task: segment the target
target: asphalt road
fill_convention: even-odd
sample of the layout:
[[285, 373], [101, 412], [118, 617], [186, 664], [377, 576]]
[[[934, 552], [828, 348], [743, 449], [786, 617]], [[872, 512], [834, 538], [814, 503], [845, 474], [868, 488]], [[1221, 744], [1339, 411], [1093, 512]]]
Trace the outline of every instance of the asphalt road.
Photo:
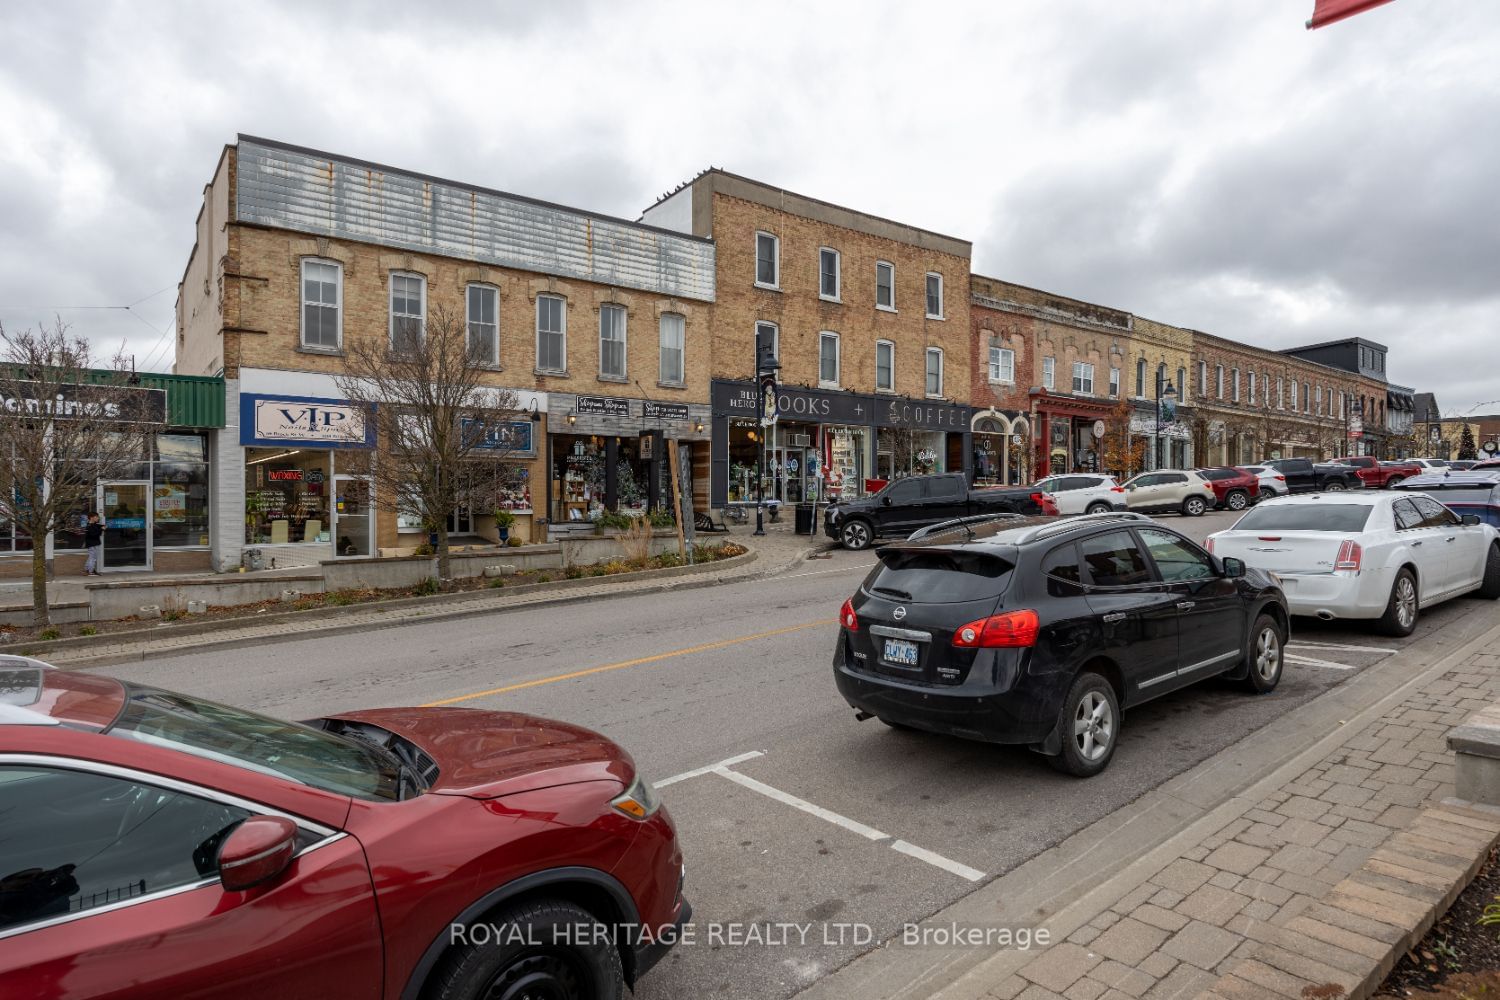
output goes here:
[[[1299, 623], [1284, 681], [1273, 695], [1256, 698], [1218, 681], [1199, 685], [1127, 713], [1116, 758], [1104, 776], [1086, 782], [1062, 777], [1030, 752], [888, 729], [876, 721], [857, 722], [833, 689], [829, 666], [837, 609], [873, 561], [873, 555], [839, 551], [769, 580], [397, 628], [120, 665], [106, 672], [295, 718], [372, 706], [442, 702], [553, 715], [596, 728], [627, 746], [650, 778], [669, 781], [662, 794], [679, 828], [688, 863], [688, 891], [702, 932], [696, 945], [675, 950], [640, 987], [641, 1000], [787, 997], [914, 921], [924, 918], [1390, 654], [1476, 609], [1464, 599], [1426, 613], [1416, 636], [1400, 641], [1375, 638], [1366, 626]], [[809, 938], [741, 945], [706, 936], [708, 923], [817, 924]], [[1230, 523], [1229, 514], [1165, 519], [1199, 538]]]

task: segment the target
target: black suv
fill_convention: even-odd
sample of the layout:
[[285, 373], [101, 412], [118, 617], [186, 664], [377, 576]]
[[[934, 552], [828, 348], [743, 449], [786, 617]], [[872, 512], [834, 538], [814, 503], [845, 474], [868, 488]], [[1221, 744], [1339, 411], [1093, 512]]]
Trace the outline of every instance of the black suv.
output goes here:
[[843, 607], [833, 664], [837, 688], [860, 718], [877, 717], [889, 724], [998, 743], [1030, 745], [1067, 773], [1087, 777], [1105, 769], [1115, 749], [1121, 710], [1203, 679], [1220, 675], [1242, 680], [1254, 692], [1270, 692], [1280, 680], [1289, 619], [1285, 598], [1274, 579], [1234, 558], [1218, 559], [1173, 529], [1136, 513], [1087, 515], [1069, 520], [1018, 518], [930, 529], [920, 538], [880, 550], [878, 563]]

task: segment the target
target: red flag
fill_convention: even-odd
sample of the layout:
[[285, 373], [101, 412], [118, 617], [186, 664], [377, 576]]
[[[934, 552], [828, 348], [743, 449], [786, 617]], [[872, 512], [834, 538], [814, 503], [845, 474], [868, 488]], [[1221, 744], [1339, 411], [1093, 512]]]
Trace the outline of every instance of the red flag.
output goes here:
[[1315, 0], [1315, 7], [1312, 17], [1305, 24], [1308, 29], [1316, 29], [1363, 12], [1391, 1], [1389, 0]]

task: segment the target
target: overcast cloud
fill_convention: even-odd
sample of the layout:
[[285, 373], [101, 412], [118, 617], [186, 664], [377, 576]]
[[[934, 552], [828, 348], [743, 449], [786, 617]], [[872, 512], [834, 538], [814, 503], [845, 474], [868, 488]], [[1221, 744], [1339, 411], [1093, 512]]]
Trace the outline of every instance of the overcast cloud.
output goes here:
[[[17, 329], [58, 314], [106, 351], [124, 341], [146, 368], [170, 369], [174, 291], [192, 245], [195, 213], [222, 146], [242, 131], [632, 218], [654, 199], [709, 164], [973, 242], [976, 271], [1275, 348], [1358, 334], [1390, 345], [1390, 378], [1437, 395], [1446, 412], [1500, 399], [1500, 4], [1401, 0], [1314, 33], [1302, 28], [1313, 0], [1123, 3], [1118, 0], [720, 5], [701, 3], [84, 3], [54, 2], [0, 8], [0, 322]], [[129, 312], [74, 307], [136, 304]]]

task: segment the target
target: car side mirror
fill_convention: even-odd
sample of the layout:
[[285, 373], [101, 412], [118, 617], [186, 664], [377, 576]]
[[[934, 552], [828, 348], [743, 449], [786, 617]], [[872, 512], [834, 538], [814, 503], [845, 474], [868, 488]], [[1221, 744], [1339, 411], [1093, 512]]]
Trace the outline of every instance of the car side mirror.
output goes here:
[[1224, 557], [1222, 561], [1223, 571], [1224, 577], [1232, 579], [1241, 578], [1246, 575], [1246, 564], [1240, 559], [1233, 557]]
[[243, 891], [272, 879], [284, 872], [289, 865], [295, 852], [298, 827], [290, 820], [280, 816], [260, 815], [244, 820], [221, 843], [217, 857], [220, 881], [227, 891]]
[[1463, 525], [1472, 526], [1482, 524], [1481, 519], [1478, 515], [1472, 514], [1461, 515], [1461, 521]]
[[890, 506], [893, 502], [889, 496], [884, 496], [881, 500], [882, 505], [886, 506]]

